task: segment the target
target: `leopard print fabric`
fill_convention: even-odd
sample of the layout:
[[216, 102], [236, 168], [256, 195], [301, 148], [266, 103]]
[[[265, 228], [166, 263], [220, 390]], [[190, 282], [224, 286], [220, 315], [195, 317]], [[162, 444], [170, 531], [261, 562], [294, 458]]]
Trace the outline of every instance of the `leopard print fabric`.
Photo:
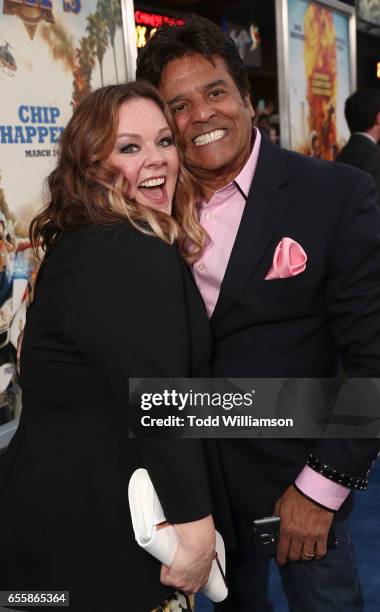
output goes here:
[[195, 607], [194, 596], [186, 596], [182, 593], [176, 592], [170, 600], [166, 600], [162, 605], [151, 611], [154, 612], [180, 612], [184, 611], [191, 612], [195, 612]]

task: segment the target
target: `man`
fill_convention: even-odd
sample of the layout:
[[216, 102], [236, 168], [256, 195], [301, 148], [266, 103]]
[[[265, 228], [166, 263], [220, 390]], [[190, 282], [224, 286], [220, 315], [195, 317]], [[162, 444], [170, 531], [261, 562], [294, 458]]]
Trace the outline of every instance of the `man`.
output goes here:
[[[341, 362], [348, 376], [379, 376], [380, 364], [380, 212], [375, 204], [372, 179], [353, 169], [304, 157], [277, 147], [252, 127], [253, 111], [246, 72], [234, 43], [219, 27], [203, 18], [191, 17], [183, 27], [162, 26], [138, 56], [137, 75], [156, 84], [172, 110], [185, 151], [185, 160], [201, 187], [199, 218], [211, 238], [209, 245], [192, 270], [208, 311], [214, 337], [213, 373], [217, 377], [335, 377]], [[237, 612], [273, 610], [266, 594], [268, 563], [257, 558], [252, 541], [252, 521], [275, 513], [281, 516], [281, 535], [276, 554], [291, 611], [360, 611], [362, 605], [344, 519], [349, 512], [351, 488], [366, 488], [367, 471], [377, 454], [378, 444], [374, 441], [357, 440], [223, 439], [219, 445], [234, 512], [240, 547], [228, 560], [230, 596], [221, 609]], [[295, 276], [265, 280], [281, 247], [287, 247], [290, 258], [303, 259], [304, 271]], [[335, 514], [334, 528], [340, 546], [326, 555], [327, 536]]]
[[359, 90], [346, 99], [345, 108], [345, 117], [351, 133], [351, 136], [348, 142], [341, 151], [336, 160], [356, 167], [372, 175], [376, 182], [378, 194], [378, 201], [380, 205], [380, 149], [378, 145], [380, 141], [380, 90]]

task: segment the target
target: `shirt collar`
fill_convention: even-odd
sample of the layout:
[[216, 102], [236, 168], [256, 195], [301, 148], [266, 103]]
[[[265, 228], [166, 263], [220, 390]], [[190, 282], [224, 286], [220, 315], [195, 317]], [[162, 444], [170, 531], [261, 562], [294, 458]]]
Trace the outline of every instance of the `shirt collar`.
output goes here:
[[249, 158], [244, 166], [238, 175], [234, 180], [239, 186], [241, 191], [245, 194], [246, 198], [248, 197], [249, 190], [254, 177], [258, 159], [261, 141], [261, 135], [259, 130], [255, 127], [253, 128], [255, 136], [254, 144]]
[[351, 135], [361, 135], [366, 137], [372, 141], [376, 146], [377, 144], [375, 138], [374, 138], [369, 134], [367, 132], [363, 132], [359, 131], [357, 132], [355, 132]]

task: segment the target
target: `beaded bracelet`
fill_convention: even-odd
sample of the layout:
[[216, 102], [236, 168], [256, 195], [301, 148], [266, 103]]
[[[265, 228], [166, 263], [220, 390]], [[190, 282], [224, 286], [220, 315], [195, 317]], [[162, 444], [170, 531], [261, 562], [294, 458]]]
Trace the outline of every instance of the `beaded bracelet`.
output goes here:
[[366, 490], [368, 485], [368, 479], [351, 476], [337, 470], [325, 464], [310, 452], [306, 464], [313, 470], [334, 482], [348, 488], [360, 490]]

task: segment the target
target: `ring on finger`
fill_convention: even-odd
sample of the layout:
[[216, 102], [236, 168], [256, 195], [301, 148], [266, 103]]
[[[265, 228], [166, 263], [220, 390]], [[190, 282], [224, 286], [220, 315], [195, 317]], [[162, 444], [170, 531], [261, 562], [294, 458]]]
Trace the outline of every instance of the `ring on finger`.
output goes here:
[[314, 559], [316, 555], [314, 554], [316, 553], [303, 553], [303, 556], [311, 559]]

